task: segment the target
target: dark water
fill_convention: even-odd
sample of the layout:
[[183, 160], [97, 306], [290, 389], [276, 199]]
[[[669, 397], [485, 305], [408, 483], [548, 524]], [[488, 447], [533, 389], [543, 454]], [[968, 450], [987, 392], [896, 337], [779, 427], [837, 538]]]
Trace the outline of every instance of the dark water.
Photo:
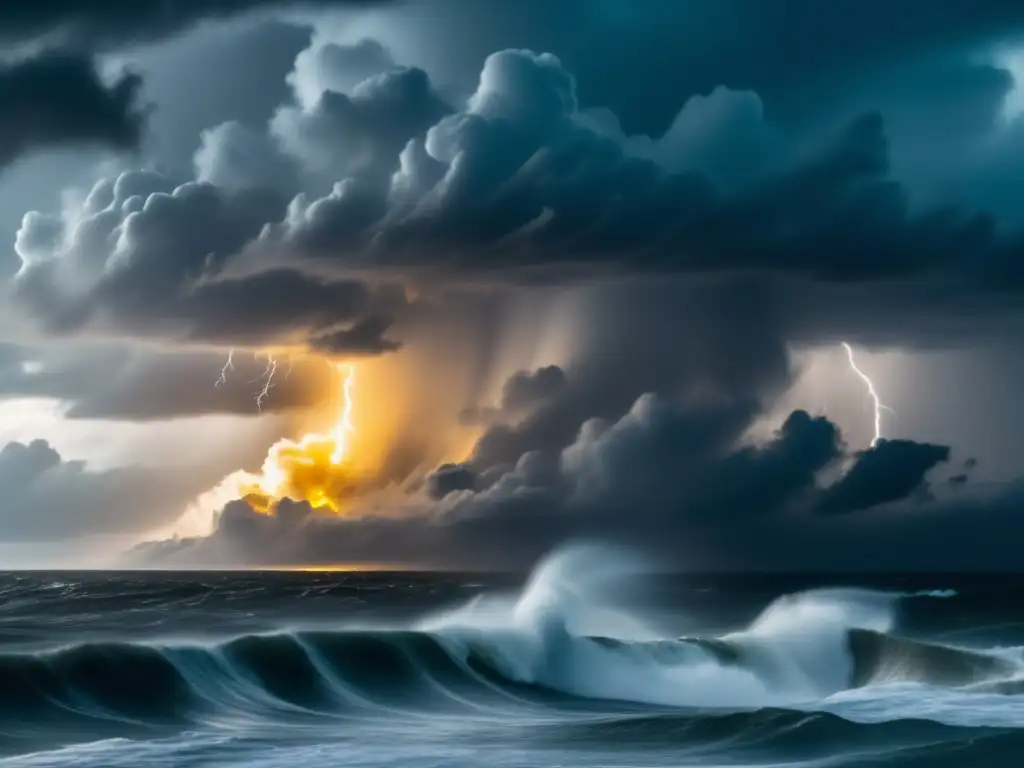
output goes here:
[[1016, 766], [1024, 750], [1024, 602], [1024, 577], [907, 576], [878, 578], [663, 576], [640, 579], [606, 560], [559, 556], [539, 570], [526, 588], [517, 577], [446, 574], [322, 573], [18, 573], [0, 576], [0, 765], [21, 766], [639, 766], [669, 765], [906, 766]]

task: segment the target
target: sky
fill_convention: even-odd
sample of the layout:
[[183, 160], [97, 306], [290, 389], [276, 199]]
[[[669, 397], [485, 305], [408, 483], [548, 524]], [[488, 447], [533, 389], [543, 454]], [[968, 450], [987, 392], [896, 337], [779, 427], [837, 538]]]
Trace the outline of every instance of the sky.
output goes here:
[[565, 540], [611, 540], [645, 549], [686, 571], [1019, 571], [1024, 496], [1024, 5], [1008, 0], [836, 0], [675, 0], [646, 4], [620, 0], [194, 0], [74, 1], [0, 8], [0, 291], [0, 567], [250, 568], [369, 564], [419, 568], [520, 569]]

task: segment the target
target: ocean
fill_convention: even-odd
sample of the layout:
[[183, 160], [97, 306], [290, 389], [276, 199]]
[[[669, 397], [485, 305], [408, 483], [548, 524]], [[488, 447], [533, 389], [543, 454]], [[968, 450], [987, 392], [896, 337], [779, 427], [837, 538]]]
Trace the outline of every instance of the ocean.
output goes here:
[[600, 549], [576, 548], [555, 554], [528, 575], [372, 572], [14, 572], [0, 576], [0, 766], [204, 767], [439, 766], [631, 766], [1006, 766], [1019, 764], [1024, 745], [1024, 576], [904, 575], [871, 576], [645, 574], [639, 559]]

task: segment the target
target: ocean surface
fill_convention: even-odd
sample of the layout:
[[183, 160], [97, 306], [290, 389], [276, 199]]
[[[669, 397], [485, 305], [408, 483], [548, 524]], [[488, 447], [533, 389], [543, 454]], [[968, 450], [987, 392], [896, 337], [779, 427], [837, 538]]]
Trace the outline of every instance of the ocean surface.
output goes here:
[[528, 576], [433, 573], [258, 572], [254, 573], [9, 573], [0, 575], [0, 766], [208, 767], [434, 766], [926, 766], [1018, 766], [1024, 748], [1024, 576], [745, 576], [648, 574], [636, 558], [594, 548], [574, 548], [553, 555]]

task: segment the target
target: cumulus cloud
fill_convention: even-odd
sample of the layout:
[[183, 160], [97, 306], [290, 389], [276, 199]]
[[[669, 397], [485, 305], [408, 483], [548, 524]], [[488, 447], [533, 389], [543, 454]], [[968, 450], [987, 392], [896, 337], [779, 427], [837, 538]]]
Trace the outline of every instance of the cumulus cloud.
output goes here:
[[283, 106], [265, 134], [232, 122], [206, 132], [196, 159], [198, 181], [179, 183], [155, 173], [128, 173], [97, 185], [82, 208], [59, 217], [35, 211], [26, 215], [16, 248], [24, 263], [15, 291], [52, 332], [95, 330], [222, 344], [301, 344], [342, 354], [389, 351], [402, 341], [381, 335], [395, 321], [395, 302], [381, 299], [374, 275], [446, 282], [470, 280], [529, 283], [531, 274], [567, 281], [586, 273], [669, 272], [693, 277], [744, 274], [824, 285], [876, 283], [890, 287], [904, 311], [928, 309], [921, 292], [939, 286], [950, 299], [1005, 295], [1024, 286], [1018, 261], [1024, 234], [1002, 232], [990, 218], [949, 209], [917, 209], [890, 175], [886, 138], [878, 115], [859, 117], [821, 150], [793, 162], [766, 157], [763, 115], [755, 95], [723, 90], [686, 102], [669, 132], [653, 146], [595, 124], [580, 109], [574, 78], [552, 54], [510, 50], [488, 56], [475, 91], [458, 110], [439, 98], [423, 70], [394, 68], [360, 82], [348, 94], [325, 90], [313, 106]]
[[[133, 554], [144, 561], [200, 564], [220, 561], [258, 563], [356, 561], [522, 567], [555, 543], [576, 536], [612, 537], [668, 553], [692, 546], [692, 537], [728, 540], [732, 532], [767, 524], [777, 527], [776, 537], [790, 526], [820, 526], [822, 518], [814, 513], [823, 500], [835, 498], [836, 491], [819, 483], [819, 475], [844, 456], [838, 429], [826, 419], [794, 411], [771, 440], [756, 446], [723, 441], [736, 414], [729, 408], [713, 410], [683, 406], [646, 394], [616, 423], [586, 422], [576, 439], [559, 453], [527, 452], [488, 485], [468, 466], [451, 464], [440, 467], [428, 482], [428, 507], [414, 505], [386, 514], [355, 511], [344, 519], [325, 515], [304, 504], [284, 502], [277, 514], [258, 514], [242, 500], [226, 506], [215, 531], [209, 538], [146, 545]], [[893, 502], [911, 499], [914, 483], [890, 484], [878, 499]], [[838, 483], [859, 486], [866, 470], [855, 465]], [[907, 442], [907, 453], [949, 449]]]
[[0, 513], [0, 520], [6, 540], [60, 540], [88, 534], [140, 534], [170, 523], [178, 516], [194, 489], [180, 472], [169, 469], [126, 468], [99, 472], [91, 470], [84, 462], [64, 460], [56, 450], [45, 441], [37, 440], [27, 444], [12, 442], [0, 449], [0, 484], [4, 489], [5, 502]]
[[271, 130], [291, 154], [301, 160], [310, 175], [333, 182], [355, 176], [372, 179], [386, 188], [386, 182], [398, 168], [398, 155], [410, 140], [424, 133], [452, 109], [434, 92], [426, 72], [413, 68], [397, 68], [364, 79], [347, 92], [324, 90], [310, 107], [286, 106], [277, 113], [271, 123]]
[[[340, 331], [377, 309], [373, 287], [354, 279], [322, 278], [281, 267], [239, 277], [222, 274], [227, 263], [284, 203], [273, 193], [253, 188], [236, 192], [201, 181], [177, 185], [156, 173], [124, 173], [114, 182], [99, 182], [80, 210], [61, 219], [34, 214], [25, 217], [16, 247], [24, 265], [14, 281], [15, 294], [51, 332], [66, 334], [91, 328], [100, 332], [228, 346], [302, 345], [312, 337]], [[365, 352], [373, 341], [364, 323], [357, 352]], [[337, 352], [345, 352], [339, 338]], [[56, 251], [45, 250], [57, 243]]]
[[[916, 209], [891, 176], [884, 125], [877, 113], [860, 116], [815, 154], [783, 165], [764, 153], [770, 144], [745, 125], [764, 121], [750, 94], [721, 91], [684, 105], [672, 130], [655, 146], [640, 147], [579, 112], [574, 79], [553, 55], [506, 50], [488, 57], [477, 88], [462, 111], [443, 118], [427, 130], [423, 145], [408, 144], [393, 181], [404, 194], [401, 207], [390, 207], [384, 190], [346, 181], [320, 200], [302, 199], [299, 218], [270, 240], [328, 259], [340, 268], [368, 265], [488, 274], [573, 265], [707, 274], [738, 270], [809, 278], [820, 281], [954, 280], [968, 293], [1021, 284], [1014, 266], [1022, 235], [1000, 233], [988, 217], [950, 209]], [[440, 179], [409, 201], [410, 178], [427, 157], [443, 169]], [[742, 178], [746, 172], [755, 181], [732, 188], [717, 187], [713, 177]], [[308, 234], [313, 219], [317, 236]]]
[[[863, 530], [896, 531], [901, 542], [927, 527], [921, 511], [933, 512], [959, 531], [956, 504], [990, 514], [1013, 503], [1014, 493], [980, 499], [974, 485], [932, 490], [928, 474], [951, 454], [949, 447], [896, 439], [850, 455], [835, 424], [798, 409], [766, 441], [750, 443], [750, 430], [793, 379], [790, 345], [864, 339], [896, 344], [950, 343], [961, 334], [986, 332], [998, 313], [1000, 333], [1020, 325], [1024, 234], [989, 216], [919, 196], [896, 170], [908, 155], [893, 152], [888, 124], [913, 134], [893, 108], [902, 85], [895, 78], [883, 113], [863, 110], [857, 100], [805, 124], [785, 97], [796, 71], [787, 61], [758, 73], [769, 29], [794, 42], [794, 60], [814, 60], [802, 17], [822, 19], [818, 5], [786, 0], [789, 21], [772, 6], [741, 13], [713, 57], [732, 60], [743, 77], [715, 79], [698, 88], [664, 84], [684, 46], [656, 44], [627, 78], [588, 87], [615, 59], [570, 46], [558, 55], [496, 45], [463, 95], [433, 75], [442, 69], [373, 41], [333, 42], [319, 34], [289, 77], [294, 94], [264, 127], [238, 120], [211, 127], [202, 135], [192, 180], [154, 172], [125, 172], [58, 214], [30, 211], [15, 242], [22, 267], [11, 288], [42, 333], [211, 347], [295, 347], [338, 359], [430, 347], [416, 373], [446, 370], [466, 351], [453, 340], [479, 335], [461, 407], [480, 437], [455, 460], [412, 447], [370, 483], [343, 520], [286, 499], [269, 516], [236, 499], [224, 508], [209, 538], [166, 542], [137, 551], [143, 561], [176, 564], [268, 564], [355, 559], [419, 564], [522, 565], [558, 541], [580, 534], [631, 539], [672, 552], [701, 547], [759, 562], [821, 542], [870, 542]], [[220, 359], [201, 349], [119, 366], [109, 393], [80, 385], [104, 367], [81, 364], [84, 379], [15, 355], [0, 380], [11, 392], [50, 391], [73, 404], [71, 415], [140, 418], [235, 408], [246, 392], [212, 386]], [[858, 11], [862, 33], [846, 48], [836, 36], [820, 70], [828, 83], [847, 82], [845, 67], [865, 65], [869, 44], [878, 44], [879, 61], [896, 61], [902, 49], [928, 53], [983, 37], [993, 24], [1024, 20], [993, 0], [976, 8], [982, 19], [931, 15], [909, 30], [914, 16], [870, 2]], [[498, 381], [501, 334], [451, 296], [463, 290], [485, 304], [499, 287], [518, 297], [565, 290], [573, 307], [548, 319], [560, 333], [526, 340]], [[22, 30], [62, 31], [101, 46], [169, 34], [201, 17], [254, 9], [258, 2], [208, 6], [151, 24], [142, 4], [139, 13], [100, 35], [88, 13]], [[984, 115], [956, 129], [967, 136], [985, 131], [1008, 87], [1004, 72], [980, 70], [956, 87]], [[569, 20], [629, 11], [626, 5], [567, 2], [556, 13], [533, 6], [557, 40]], [[311, 391], [281, 383], [280, 408], [303, 407]], [[616, 51], [653, 22], [638, 16], [623, 20]], [[200, 395], [183, 395], [206, 365], [213, 367]], [[468, 49], [505, 32], [486, 22]], [[486, 5], [497, 19], [518, 19], [522, 9]], [[648, 83], [628, 94], [623, 85], [639, 71]], [[419, 431], [432, 432], [445, 414], [430, 413]], [[683, 52], [699, 62], [712, 55], [699, 45]], [[899, 36], [881, 21], [904, 20]], [[467, 20], [484, 12], [464, 5]]]
[[565, 383], [565, 372], [557, 365], [548, 365], [533, 371], [518, 371], [509, 378], [503, 387], [501, 404], [503, 409], [510, 410], [517, 410], [529, 407], [543, 401], [558, 392]]
[[[881, 0], [823, 5], [812, 0], [781, 0], [752, 7], [744, 0], [724, 0], [707, 6], [699, 3], [640, 5], [630, 0], [567, 0], [555, 4], [539, 0], [522, 0], [515, 4], [489, 0], [469, 4], [455, 0], [439, 0], [433, 3], [404, 5], [375, 12], [372, 33], [397, 46], [412, 38], [423, 65], [438, 79], [471, 89], [479, 62], [494, 51], [517, 46], [555, 52], [577, 75], [587, 106], [610, 106], [630, 132], [657, 135], [673, 122], [680, 105], [676, 98], [709, 93], [722, 84], [760, 94], [771, 112], [789, 124], [812, 124], [862, 109], [909, 67], [925, 62], [948, 71], [951, 58], [969, 69], [993, 40], [1014, 40], [1024, 25], [1024, 12], [1011, 0], [984, 0], [970, 6], [945, 7], [940, 14], [925, 0], [893, 4]], [[921, 102], [930, 97], [942, 100], [952, 78], [943, 78], [941, 86], [905, 94]]]
[[324, 93], [329, 91], [341, 94], [351, 94], [362, 82], [399, 68], [389, 50], [376, 40], [364, 38], [350, 44], [341, 44], [334, 42], [317, 43], [306, 48], [295, 58], [293, 70], [287, 78], [300, 104], [308, 109], [313, 108]]

